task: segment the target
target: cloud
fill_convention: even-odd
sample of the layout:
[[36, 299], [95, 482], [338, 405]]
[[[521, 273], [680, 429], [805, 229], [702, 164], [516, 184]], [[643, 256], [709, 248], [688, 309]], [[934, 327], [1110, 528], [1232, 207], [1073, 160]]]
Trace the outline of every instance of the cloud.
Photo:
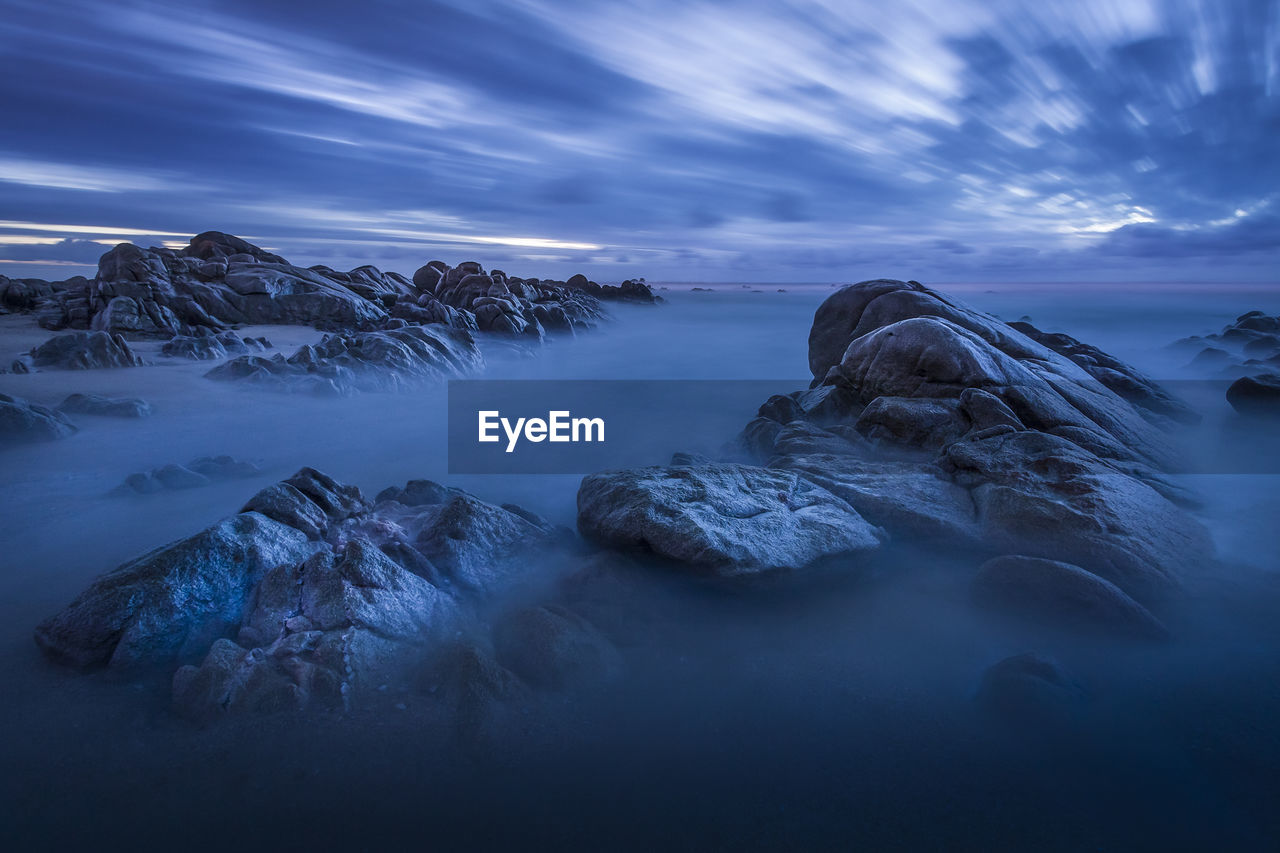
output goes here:
[[[478, 252], [513, 261], [599, 265], [597, 277], [748, 276], [777, 281], [800, 269], [820, 281], [878, 264], [886, 275], [917, 268], [958, 276], [1138, 276], [1162, 258], [1186, 258], [1185, 274], [1265, 275], [1269, 200], [1280, 194], [1280, 72], [1274, 45], [1276, 2], [963, 0], [724, 2], [661, 0], [369, 0], [356, 15], [339, 0], [315, 0], [303, 16], [287, 5], [215, 0], [174, 13], [160, 3], [10, 0], [0, 27], [0, 74], [23, 83], [0, 92], [0, 107], [16, 129], [0, 154], [0, 202], [15, 221], [189, 233], [212, 228], [257, 236], [308, 262], [362, 258], [413, 267], [420, 253]], [[57, 239], [128, 235], [114, 232], [39, 231]]]

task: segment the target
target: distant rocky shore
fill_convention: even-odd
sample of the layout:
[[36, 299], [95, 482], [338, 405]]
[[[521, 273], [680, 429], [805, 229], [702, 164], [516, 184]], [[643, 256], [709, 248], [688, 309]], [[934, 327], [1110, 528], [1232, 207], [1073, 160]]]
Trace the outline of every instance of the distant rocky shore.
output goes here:
[[[607, 316], [605, 301], [652, 304], [662, 301], [642, 279], [601, 286], [578, 273], [565, 281], [515, 277], [468, 261], [454, 266], [431, 260], [408, 278], [367, 265], [343, 273], [324, 266], [301, 267], [235, 236], [212, 231], [196, 235], [183, 250], [121, 244], [102, 255], [95, 278], [76, 277], [63, 281], [0, 278], [0, 313], [28, 313], [55, 335], [6, 368], [16, 374], [48, 369], [85, 370], [143, 365], [129, 342], [163, 340], [162, 356], [218, 362], [208, 377], [285, 391], [338, 395], [365, 390], [395, 390], [417, 381], [443, 378], [477, 370], [484, 363], [474, 335], [535, 344], [549, 336], [593, 329]], [[75, 430], [21, 399], [0, 399], [0, 435], [7, 440], [45, 440], [68, 436]], [[246, 325], [302, 325], [332, 332], [318, 344], [268, 356], [269, 340], [238, 335], [235, 330]]]
[[[662, 617], [642, 597], [647, 581], [660, 576], [701, 584], [784, 583], [816, 574], [856, 576], [873, 562], [889, 570], [904, 548], [936, 549], [961, 565], [957, 582], [982, 612], [1128, 641], [1158, 642], [1169, 635], [1161, 615], [1187, 578], [1215, 561], [1211, 538], [1192, 513], [1198, 499], [1174, 480], [1179, 460], [1169, 437], [1198, 415], [1146, 376], [1086, 343], [984, 315], [915, 282], [876, 280], [839, 289], [817, 310], [808, 342], [812, 386], [770, 399], [716, 460], [679, 454], [668, 465], [597, 473], [583, 479], [577, 498], [577, 536], [515, 505], [495, 505], [436, 483], [416, 479], [371, 498], [310, 468], [262, 491], [224, 521], [108, 573], [36, 631], [36, 642], [52, 661], [76, 667], [158, 672], [170, 677], [175, 710], [204, 721], [230, 713], [375, 705], [388, 683], [437, 704], [473, 734], [536, 697], [614, 679], [626, 666], [624, 647], [654, 634], [634, 627]], [[994, 666], [981, 681], [980, 701], [1004, 709], [1011, 701], [1051, 706], [1079, 700], [1076, 681], [1051, 660], [1025, 654]], [[447, 305], [460, 288], [475, 311], [507, 297], [480, 296], [479, 271], [459, 275], [431, 266], [414, 287]], [[555, 291], [562, 310], [579, 291]]]

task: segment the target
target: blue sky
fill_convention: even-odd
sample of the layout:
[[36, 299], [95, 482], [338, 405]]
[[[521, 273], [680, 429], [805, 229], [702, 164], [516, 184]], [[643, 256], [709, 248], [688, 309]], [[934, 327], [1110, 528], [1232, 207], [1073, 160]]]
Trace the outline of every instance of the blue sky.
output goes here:
[[1279, 280], [1280, 251], [1280, 0], [1196, 0], [698, 2], [694, 0], [470, 0], [466, 2], [81, 2], [0, 0], [0, 115], [0, 274], [57, 277], [86, 272], [105, 248], [124, 239], [154, 246], [212, 228], [237, 233], [301, 262], [348, 268], [367, 262], [408, 273], [431, 258], [478, 261], [519, 274], [561, 275], [580, 270], [603, 282], [644, 274], [651, 280], [836, 281], [882, 276], [937, 281], [1026, 280]]

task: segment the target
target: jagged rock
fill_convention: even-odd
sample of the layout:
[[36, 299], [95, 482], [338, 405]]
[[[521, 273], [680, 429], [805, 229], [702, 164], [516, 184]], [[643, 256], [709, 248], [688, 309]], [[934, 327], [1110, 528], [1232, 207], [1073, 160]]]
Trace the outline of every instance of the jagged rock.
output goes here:
[[885, 535], [837, 497], [792, 472], [734, 464], [704, 464], [699, 465], [646, 468], [593, 474], [583, 479], [577, 496], [579, 528], [584, 536], [612, 547], [648, 550], [700, 572], [726, 577], [755, 575], [775, 571], [800, 569], [826, 558], [863, 554], [879, 548]]
[[603, 681], [617, 676], [621, 668], [621, 658], [612, 644], [584, 619], [566, 608], [552, 605], [526, 608], [507, 615], [494, 629], [494, 643], [498, 662], [530, 684], [538, 688], [560, 689], [577, 684]]
[[1070, 721], [1088, 698], [1085, 689], [1054, 660], [1034, 653], [1025, 653], [1004, 659], [989, 667], [983, 674], [975, 699], [981, 709], [1006, 723], [1040, 725], [1059, 725]]
[[1011, 612], [1022, 617], [1070, 628], [1092, 630], [1145, 639], [1165, 639], [1168, 635], [1167, 629], [1146, 609], [1113, 584], [1076, 566], [1058, 561], [1021, 556], [1003, 556], [984, 563], [971, 582], [971, 594], [980, 606]]
[[58, 406], [58, 410], [63, 413], [132, 418], [142, 418], [149, 417], [152, 411], [149, 404], [139, 398], [112, 398], [91, 394], [71, 394]]
[[246, 382], [276, 390], [345, 395], [360, 391], [401, 390], [417, 383], [437, 381], [477, 370], [484, 363], [473, 337], [466, 331], [437, 326], [407, 326], [383, 331], [326, 336], [319, 344], [304, 346], [287, 359], [279, 353], [270, 358], [258, 356], [240, 356], [212, 369], [205, 376], [214, 379]]
[[1280, 417], [1280, 374], [1272, 373], [1264, 373], [1254, 376], [1242, 377], [1233, 382], [1227, 390], [1226, 397], [1231, 406], [1242, 415], [1269, 417]]
[[80, 332], [55, 336], [31, 351], [33, 363], [37, 367], [81, 370], [91, 369], [140, 366], [145, 362], [134, 354], [128, 343], [119, 335], [98, 331], [94, 332]]
[[75, 433], [78, 429], [60, 412], [8, 395], [0, 394], [0, 438], [7, 444], [41, 441], [50, 441], [65, 438]]
[[268, 571], [280, 565], [302, 563], [315, 548], [300, 532], [253, 512], [232, 516], [191, 537], [163, 547], [98, 579], [67, 608], [39, 625], [34, 638], [44, 653], [56, 662], [77, 667], [109, 666], [117, 668], [171, 664], [199, 655], [243, 620], [252, 590]]
[[256, 512], [301, 531], [312, 539], [325, 539], [333, 526], [367, 510], [369, 506], [357, 488], [339, 483], [321, 472], [307, 466], [292, 477], [264, 489], [246, 503], [240, 512]]
[[[174, 705], [182, 714], [203, 720], [240, 711], [349, 707], [353, 699], [367, 700], [388, 682], [411, 683], [424, 664], [458, 636], [488, 595], [520, 584], [534, 562], [560, 545], [562, 532], [524, 509], [490, 506], [462, 492], [415, 480], [371, 506], [355, 487], [344, 485], [311, 468], [304, 470], [254, 497], [245, 510], [186, 540], [169, 545], [100, 578], [70, 606], [37, 628], [36, 643], [56, 662], [81, 667], [182, 666], [173, 677]], [[538, 639], [566, 679], [579, 664], [586, 672], [590, 632], [564, 614], [568, 624]]]

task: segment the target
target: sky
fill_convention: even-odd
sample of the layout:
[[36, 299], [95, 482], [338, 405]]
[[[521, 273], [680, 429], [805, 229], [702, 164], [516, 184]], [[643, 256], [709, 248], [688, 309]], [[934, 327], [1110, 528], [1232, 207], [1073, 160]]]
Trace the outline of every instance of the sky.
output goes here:
[[408, 274], [430, 259], [473, 260], [519, 275], [564, 276], [580, 270], [595, 280], [822, 282], [884, 277], [937, 281], [1274, 281], [1280, 270], [1280, 0], [773, 0], [764, 3], [679, 0], [341, 0], [185, 0], [180, 4], [112, 0], [0, 0], [0, 275], [57, 278], [91, 273], [101, 252], [121, 241], [178, 247], [203, 229], [233, 232], [299, 262], [348, 269], [366, 262]]

